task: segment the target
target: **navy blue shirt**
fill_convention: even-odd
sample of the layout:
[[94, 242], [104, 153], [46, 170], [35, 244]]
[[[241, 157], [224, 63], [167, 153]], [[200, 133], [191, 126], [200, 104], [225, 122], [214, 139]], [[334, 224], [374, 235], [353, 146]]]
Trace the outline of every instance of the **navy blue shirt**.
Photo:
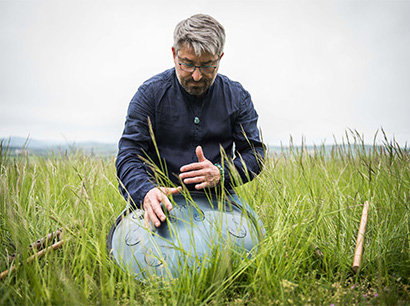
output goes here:
[[[132, 206], [140, 207], [147, 192], [155, 186], [168, 186], [172, 183], [178, 186], [183, 185], [178, 176], [181, 166], [198, 161], [194, 150], [198, 145], [202, 146], [205, 157], [213, 163], [225, 164], [225, 186], [229, 189], [238, 182], [232, 179], [226, 161], [222, 161], [224, 155], [234, 162], [235, 167], [241, 178], [242, 182], [247, 182], [261, 171], [264, 154], [264, 146], [261, 141], [257, 124], [258, 115], [255, 110], [249, 94], [240, 83], [232, 81], [225, 76], [218, 74], [213, 84], [201, 98], [188, 94], [179, 83], [174, 67], [151, 78], [142, 84], [130, 102], [123, 133], [119, 143], [119, 150], [116, 162], [117, 174], [120, 181], [120, 189], [126, 199], [130, 198]], [[171, 182], [161, 179], [155, 177], [148, 161], [154, 162]], [[194, 186], [187, 185], [188, 189], [194, 190]], [[154, 135], [155, 143], [150, 132], [150, 128]], [[221, 158], [221, 150], [224, 151]]]

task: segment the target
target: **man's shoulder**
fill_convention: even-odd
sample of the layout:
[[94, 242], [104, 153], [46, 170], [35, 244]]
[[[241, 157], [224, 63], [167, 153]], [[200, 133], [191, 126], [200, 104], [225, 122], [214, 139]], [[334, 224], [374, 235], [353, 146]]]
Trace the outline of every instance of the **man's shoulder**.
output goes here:
[[155, 75], [144, 82], [141, 86], [143, 88], [147, 88], [152, 87], [159, 88], [164, 86], [167, 87], [171, 85], [175, 77], [175, 68], [172, 68]]
[[152, 77], [147, 80], [140, 85], [137, 91], [133, 97], [131, 101], [134, 103], [143, 99], [148, 101], [153, 99], [156, 100], [162, 95], [171, 87], [172, 87], [175, 82], [175, 69], [171, 68]]
[[240, 82], [236, 81], [235, 81], [224, 75], [220, 74], [217, 75], [216, 82], [217, 86], [217, 90], [224, 93], [226, 97], [231, 97], [232, 100], [235, 101], [242, 103], [246, 100], [250, 98], [250, 94], [249, 93], [243, 86]]
[[231, 79], [225, 75], [221, 74], [218, 73], [216, 80], [217, 80], [220, 85], [224, 88], [228, 87], [229, 88], [232, 90], [242, 91], [246, 91], [245, 90], [241, 83], [237, 81], [235, 81]]

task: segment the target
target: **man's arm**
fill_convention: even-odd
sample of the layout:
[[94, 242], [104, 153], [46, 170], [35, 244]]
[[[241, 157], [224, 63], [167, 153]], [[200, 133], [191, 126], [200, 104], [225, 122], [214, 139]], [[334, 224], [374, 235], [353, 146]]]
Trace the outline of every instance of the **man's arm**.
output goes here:
[[124, 130], [122, 136], [119, 142], [119, 150], [117, 155], [116, 164], [117, 175], [120, 182], [120, 189], [126, 200], [130, 201], [134, 207], [141, 207], [146, 193], [151, 189], [155, 187], [152, 182], [147, 171], [148, 167], [141, 157], [144, 157], [152, 142], [149, 132], [148, 120], [154, 116], [154, 113], [150, 106], [149, 99], [144, 92], [144, 88], [140, 87], [138, 91], [134, 96], [129, 105]]
[[245, 183], [251, 180], [261, 172], [265, 156], [265, 147], [261, 140], [259, 130], [257, 126], [258, 116], [250, 96], [248, 92], [244, 90], [242, 93], [238, 115], [234, 124], [233, 139], [235, 146], [235, 157], [233, 161], [233, 164], [240, 177], [241, 182], [233, 181], [228, 169], [225, 172], [225, 186], [230, 187], [241, 183]]
[[161, 209], [161, 201], [168, 210], [172, 210], [172, 205], [167, 196], [179, 192], [181, 188], [174, 188], [158, 187], [148, 173], [149, 168], [141, 157], [145, 157], [153, 142], [150, 133], [149, 120], [155, 116], [152, 96], [148, 94], [142, 85], [131, 101], [128, 110], [124, 131], [119, 143], [119, 149], [116, 161], [117, 176], [120, 181], [120, 189], [126, 200], [130, 201], [133, 207], [143, 208], [145, 211], [145, 221], [147, 225], [150, 219], [155, 226], [159, 226], [161, 221], [165, 221], [165, 215]]

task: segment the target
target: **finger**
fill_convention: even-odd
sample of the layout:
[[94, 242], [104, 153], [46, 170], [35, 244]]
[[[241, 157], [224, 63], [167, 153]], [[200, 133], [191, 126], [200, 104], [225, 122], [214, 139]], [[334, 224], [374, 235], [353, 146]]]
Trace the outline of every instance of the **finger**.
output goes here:
[[[162, 203], [168, 211], [172, 210], [173, 207], [168, 197], [166, 196], [164, 196], [161, 201]], [[165, 216], [164, 219], [162, 219], [163, 222], [166, 218]], [[162, 212], [162, 207], [161, 210]]]
[[184, 183], [186, 184], [190, 184], [206, 182], [206, 177], [204, 176], [197, 176], [193, 177], [184, 179]]
[[[160, 202], [159, 204], [153, 207], [152, 208], [154, 214], [152, 214], [161, 220], [161, 221], [165, 221], [166, 217], [162, 209], [161, 204]], [[159, 226], [160, 224], [159, 220], [157, 224], [157, 222], [154, 222], [155, 226]], [[163, 203], [165, 200], [162, 201], [162, 202]]]
[[162, 189], [166, 196], [178, 194], [182, 189], [182, 188], [180, 185], [179, 187], [173, 188], [162, 188]]
[[151, 206], [150, 206], [146, 209], [145, 213], [148, 217], [149, 218], [147, 222], [146, 223], [149, 227], [149, 219], [156, 227], [160, 226], [160, 222]]
[[168, 198], [169, 195], [174, 195], [179, 193], [182, 189], [182, 187], [178, 186], [180, 187], [172, 188], [168, 188], [162, 187], [161, 189], [162, 191], [165, 195], [167, 195], [162, 198], [162, 202], [168, 211], [172, 210], [173, 207], [172, 204]]
[[144, 214], [144, 224], [146, 228], [149, 228], [149, 224], [150, 220], [149, 215], [147, 211], [145, 211]]
[[201, 146], [197, 146], [196, 149], [196, 154], [199, 162], [202, 162], [206, 160], [206, 158], [205, 157]]
[[179, 186], [175, 188], [171, 188], [171, 192], [173, 195], [178, 194], [182, 191], [182, 186]]
[[192, 164], [185, 165], [180, 168], [180, 172], [184, 172], [200, 169], [204, 166], [203, 165], [197, 162], [193, 163], [190, 163]]
[[208, 184], [207, 182], [202, 182], [202, 183], [195, 185], [195, 188], [196, 190], [200, 190], [205, 188], [209, 185]]
[[199, 170], [195, 170], [186, 172], [180, 174], [180, 178], [184, 180], [184, 179], [197, 177], [201, 175], [203, 175], [203, 171]]

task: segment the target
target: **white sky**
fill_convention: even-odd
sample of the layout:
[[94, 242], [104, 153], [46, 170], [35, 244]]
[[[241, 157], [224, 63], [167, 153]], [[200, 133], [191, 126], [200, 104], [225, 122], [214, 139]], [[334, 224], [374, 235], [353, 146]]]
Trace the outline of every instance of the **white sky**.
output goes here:
[[219, 72], [241, 83], [251, 94], [260, 118], [259, 123], [265, 142], [272, 145], [288, 144], [291, 135], [297, 145], [303, 136], [308, 144], [333, 144], [336, 137], [338, 144], [350, 128], [364, 135], [366, 143], [372, 143], [377, 130], [383, 128], [389, 137], [394, 137], [402, 145], [410, 142], [410, 13], [410, 1], [380, 0], [362, 1], [259, 1], [255, 0], [201, 1], [158, 1], [114, 0], [110, 1], [0, 0], [0, 137], [19, 136], [40, 139], [68, 141], [94, 140], [104, 142], [117, 142], [121, 135], [129, 101], [144, 80], [173, 66], [171, 50], [173, 29], [179, 21], [199, 12], [210, 14], [224, 25], [227, 35], [225, 53]]

